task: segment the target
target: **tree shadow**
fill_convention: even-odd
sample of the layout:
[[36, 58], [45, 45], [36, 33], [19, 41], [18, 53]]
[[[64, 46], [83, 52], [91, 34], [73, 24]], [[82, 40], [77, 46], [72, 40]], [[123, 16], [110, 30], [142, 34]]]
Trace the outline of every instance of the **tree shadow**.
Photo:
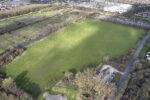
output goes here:
[[86, 65], [81, 68], [80, 70], [82, 73], [85, 69], [90, 68], [95, 68], [102, 62], [100, 61], [98, 62], [93, 62]]
[[28, 71], [25, 71], [20, 74], [14, 79], [18, 87], [22, 88], [23, 89], [27, 92], [34, 96], [34, 97], [38, 97], [40, 95], [41, 91], [40, 86], [37, 84], [31, 81], [30, 78], [27, 77]]
[[74, 68], [72, 68], [68, 71], [71, 72], [75, 75], [77, 72], [78, 71]]

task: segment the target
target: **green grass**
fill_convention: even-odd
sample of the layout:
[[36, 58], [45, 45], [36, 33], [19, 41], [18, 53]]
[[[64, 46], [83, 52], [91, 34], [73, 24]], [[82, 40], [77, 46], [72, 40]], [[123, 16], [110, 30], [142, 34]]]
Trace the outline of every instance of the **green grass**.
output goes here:
[[7, 40], [6, 35], [2, 35], [1, 37], [0, 35], [0, 53], [4, 52], [6, 49], [9, 49], [14, 47], [15, 45]]
[[[4, 34], [0, 36], [0, 53], [4, 52], [7, 49], [11, 48], [15, 46], [15, 44], [13, 44], [7, 40], [10, 40], [16, 43], [16, 45], [19, 44], [21, 44], [30, 40], [30, 39], [34, 39], [40, 35], [41, 34], [46, 32], [50, 30], [51, 29], [46, 29], [48, 28], [54, 24], [57, 23], [61, 22], [65, 20], [66, 19], [62, 18], [64, 16], [60, 16], [56, 17], [53, 17], [43, 21], [37, 23], [32, 25], [29, 25], [25, 27], [21, 28], [11, 32], [11, 34], [7, 33]], [[69, 15], [65, 16], [68, 18]]]
[[11, 16], [8, 20], [8, 18], [0, 20], [0, 28], [2, 28], [12, 24], [16, 24], [16, 21], [23, 20], [21, 19], [29, 18], [35, 16], [39, 17], [40, 18], [44, 17], [48, 17], [55, 14], [59, 13], [63, 10], [52, 10], [54, 11], [41, 12], [37, 11], [39, 12], [35, 12], [25, 15], [27, 14], [20, 16], [11, 18]]
[[128, 50], [136, 44], [139, 39], [143, 36], [145, 31], [124, 26], [106, 22], [101, 22], [97, 20], [92, 19], [88, 19], [84, 21], [70, 26], [62, 29], [40, 42], [38, 42], [34, 44], [27, 47], [26, 52], [25, 54], [18, 59], [14, 61], [10, 64], [6, 66], [4, 70], [7, 74], [9, 76], [16, 80], [17, 84], [22, 88], [36, 96], [38, 95], [37, 91], [38, 91], [40, 87], [42, 89], [39, 93], [44, 90], [48, 83], [57, 76], [61, 73], [65, 71], [74, 70], [78, 71], [91, 66], [88, 66], [92, 64], [97, 64], [97, 65], [101, 62], [103, 57], [108, 55], [111, 58], [125, 54]]
[[[149, 47], [145, 45], [142, 49], [142, 50], [139, 56], [140, 59], [145, 58], [146, 58], [146, 53], [150, 51], [150, 47]], [[150, 38], [149, 40], [146, 42], [150, 42]]]
[[[52, 18], [51, 18], [40, 22], [33, 25], [29, 25], [25, 27], [19, 29], [12, 32], [11, 32], [13, 36], [19, 35], [24, 36], [30, 39], [34, 39], [36, 37], [40, 34], [44, 32], [42, 31], [46, 32], [45, 31], [47, 32], [48, 30], [44, 29], [47, 27], [53, 24], [54, 23], [56, 23], [53, 21], [58, 20], [56, 18], [58, 17], [54, 18], [56, 17]], [[60, 22], [63, 20], [59, 20]]]

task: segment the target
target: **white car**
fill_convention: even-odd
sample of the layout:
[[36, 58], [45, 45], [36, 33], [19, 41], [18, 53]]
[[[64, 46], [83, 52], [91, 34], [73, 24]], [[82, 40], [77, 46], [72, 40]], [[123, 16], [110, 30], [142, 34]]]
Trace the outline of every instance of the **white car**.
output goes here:
[[150, 53], [149, 51], [146, 55], [147, 59], [150, 60]]

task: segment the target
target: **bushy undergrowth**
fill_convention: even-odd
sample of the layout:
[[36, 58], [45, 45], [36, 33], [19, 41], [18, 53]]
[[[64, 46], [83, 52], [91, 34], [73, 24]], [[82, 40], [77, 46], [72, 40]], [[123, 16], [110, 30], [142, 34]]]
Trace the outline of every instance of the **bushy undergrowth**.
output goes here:
[[0, 14], [0, 18], [11, 17], [11, 16], [15, 16], [28, 13], [34, 11], [38, 10], [42, 8], [50, 7], [50, 5], [48, 4], [31, 4], [33, 5], [29, 5], [21, 7], [15, 8], [11, 10], [5, 11], [1, 11]]
[[18, 87], [12, 78], [9, 77], [7, 78], [5, 73], [1, 72], [1, 68], [0, 70], [0, 100], [33, 100], [33, 97], [27, 93], [23, 90], [19, 88]]

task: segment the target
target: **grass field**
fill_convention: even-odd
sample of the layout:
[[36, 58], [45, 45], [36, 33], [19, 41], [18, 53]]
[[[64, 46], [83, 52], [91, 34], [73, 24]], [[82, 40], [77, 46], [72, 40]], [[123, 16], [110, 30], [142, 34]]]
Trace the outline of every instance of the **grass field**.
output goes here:
[[28, 18], [35, 16], [39, 18], [41, 18], [46, 17], [44, 18], [50, 17], [50, 16], [61, 12], [63, 10], [56, 10], [52, 11], [42, 12], [37, 11], [39, 12], [34, 12], [29, 14], [21, 15], [23, 16], [13, 17], [8, 19], [8, 18], [0, 20], [0, 28], [2, 28], [12, 24], [16, 24], [16, 21], [22, 20]]
[[[0, 35], [0, 53], [4, 52], [7, 49], [12, 48], [18, 44], [21, 44], [30, 40], [30, 39], [34, 39], [39, 36], [39, 35], [44, 33], [50, 30], [50, 28], [49, 27], [54, 25], [54, 24], [63, 22], [69, 19], [71, 15], [67, 14], [64, 15], [55, 17], [53, 17], [48, 19], [37, 23], [32, 25], [29, 25], [25, 27], [21, 28], [11, 32], [11, 34], [7, 33], [6, 33], [2, 35]], [[78, 16], [72, 15], [72, 16], [74, 20], [78, 18]], [[13, 41], [16, 44], [11, 43], [9, 40]]]
[[5, 35], [1, 36], [0, 37], [0, 53], [4, 52], [4, 50], [14, 48], [12, 47], [16, 46], [7, 40]]
[[[49, 82], [61, 73], [65, 71], [71, 71], [69, 70], [77, 71], [81, 70], [85, 68], [89, 67], [94, 64], [96, 65], [99, 64], [104, 56], [108, 56], [111, 58], [125, 54], [128, 50], [136, 44], [139, 39], [143, 36], [145, 31], [128, 27], [123, 26], [111, 23], [98, 21], [99, 20], [90, 19], [88, 19], [84, 21], [70, 26], [62, 29], [43, 40], [27, 47], [26, 52], [24, 55], [7, 66], [6, 66], [4, 70], [7, 74], [8, 76], [12, 77], [16, 81], [19, 86], [27, 91], [32, 94], [36, 96], [42, 91], [43, 91]], [[41, 91], [38, 89], [41, 88]]]
[[[150, 51], [150, 47], [145, 45], [142, 50], [139, 56], [140, 59], [145, 58], [146, 58], [146, 53]], [[150, 41], [150, 39], [148, 39], [147, 43], [149, 43]]]

